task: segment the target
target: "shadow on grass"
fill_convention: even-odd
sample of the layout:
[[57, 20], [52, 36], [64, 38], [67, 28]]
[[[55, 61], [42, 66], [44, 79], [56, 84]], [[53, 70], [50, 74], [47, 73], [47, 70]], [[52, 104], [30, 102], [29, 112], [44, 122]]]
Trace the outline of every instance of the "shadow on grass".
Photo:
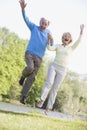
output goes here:
[[43, 118], [47, 116], [41, 114], [41, 113], [34, 110], [30, 111], [32, 112], [26, 113], [21, 113], [9, 111], [4, 110], [0, 110], [0, 113], [10, 114], [21, 115], [25, 116], [38, 117]]

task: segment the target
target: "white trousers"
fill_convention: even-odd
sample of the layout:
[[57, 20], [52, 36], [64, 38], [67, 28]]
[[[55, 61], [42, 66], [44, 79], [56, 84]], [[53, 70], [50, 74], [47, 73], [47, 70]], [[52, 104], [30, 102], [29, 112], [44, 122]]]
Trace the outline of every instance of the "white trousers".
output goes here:
[[66, 74], [67, 70], [67, 69], [54, 63], [51, 63], [48, 69], [47, 79], [46, 80], [44, 85], [42, 89], [41, 96], [41, 100], [45, 101], [45, 100], [47, 97], [50, 90], [50, 93], [47, 106], [48, 109], [52, 109], [53, 107], [53, 105], [55, 101], [56, 97], [59, 87], [63, 80]]

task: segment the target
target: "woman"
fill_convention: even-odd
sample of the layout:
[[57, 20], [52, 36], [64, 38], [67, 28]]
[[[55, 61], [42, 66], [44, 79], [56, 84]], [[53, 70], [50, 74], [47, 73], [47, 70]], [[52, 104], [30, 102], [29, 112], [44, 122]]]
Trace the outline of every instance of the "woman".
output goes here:
[[[51, 46], [49, 41], [48, 48], [48, 49], [52, 51], [56, 51], [56, 55], [54, 60], [50, 65], [48, 71], [47, 79], [46, 80], [45, 84], [42, 89], [41, 96], [41, 100], [38, 102], [37, 107], [41, 108], [42, 107], [44, 102], [46, 99], [49, 92], [50, 90], [50, 93], [46, 109], [45, 114], [47, 114], [49, 110], [52, 110], [53, 105], [55, 101], [56, 97], [59, 87], [64, 79], [67, 71], [67, 66], [69, 61], [69, 57], [72, 52], [76, 49], [79, 44], [82, 37], [84, 26], [84, 24], [80, 25], [80, 34], [78, 40], [71, 46], [72, 41], [72, 37], [70, 33], [68, 32], [63, 33], [62, 38], [62, 44], [58, 44]], [[49, 37], [50, 39], [50, 34]]]

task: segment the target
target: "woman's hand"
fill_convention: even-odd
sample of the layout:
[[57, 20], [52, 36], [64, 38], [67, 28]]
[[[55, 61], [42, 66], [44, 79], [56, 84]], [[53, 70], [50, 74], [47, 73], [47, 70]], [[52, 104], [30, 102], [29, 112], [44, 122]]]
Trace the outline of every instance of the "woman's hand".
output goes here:
[[80, 27], [80, 35], [84, 34], [83, 33], [84, 28], [84, 24], [81, 24]]

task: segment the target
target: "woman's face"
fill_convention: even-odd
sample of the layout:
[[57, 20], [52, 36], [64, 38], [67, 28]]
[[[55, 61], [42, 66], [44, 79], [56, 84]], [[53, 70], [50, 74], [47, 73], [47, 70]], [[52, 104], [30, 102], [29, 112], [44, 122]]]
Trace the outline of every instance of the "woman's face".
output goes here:
[[63, 45], [65, 46], [72, 42], [72, 38], [70, 33], [68, 32], [64, 33], [63, 32], [62, 41]]

